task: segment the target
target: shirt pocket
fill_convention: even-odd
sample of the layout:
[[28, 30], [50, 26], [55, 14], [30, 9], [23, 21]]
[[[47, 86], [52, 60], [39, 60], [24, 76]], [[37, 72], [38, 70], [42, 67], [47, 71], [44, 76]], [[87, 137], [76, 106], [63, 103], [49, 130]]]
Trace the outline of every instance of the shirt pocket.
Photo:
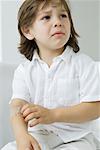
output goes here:
[[55, 93], [57, 101], [60, 106], [70, 106], [78, 103], [79, 101], [79, 79], [77, 78], [66, 78], [68, 79], [59, 78], [56, 82], [56, 88]]

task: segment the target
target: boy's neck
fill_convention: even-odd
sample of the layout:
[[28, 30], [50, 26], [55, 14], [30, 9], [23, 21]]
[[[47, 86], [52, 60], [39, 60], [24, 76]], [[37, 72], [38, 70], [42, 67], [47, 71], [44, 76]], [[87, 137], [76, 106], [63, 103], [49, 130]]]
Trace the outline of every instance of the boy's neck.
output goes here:
[[46, 64], [50, 67], [52, 63], [54, 58], [60, 55], [61, 55], [64, 50], [64, 48], [60, 48], [62, 49], [52, 50], [40, 50], [39, 53], [40, 58], [46, 63], [48, 63]]

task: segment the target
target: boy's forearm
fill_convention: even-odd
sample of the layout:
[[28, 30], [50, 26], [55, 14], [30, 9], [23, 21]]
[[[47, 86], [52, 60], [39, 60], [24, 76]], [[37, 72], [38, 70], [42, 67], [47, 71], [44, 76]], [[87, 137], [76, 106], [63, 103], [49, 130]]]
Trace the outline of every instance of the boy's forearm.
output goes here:
[[11, 116], [11, 122], [14, 134], [16, 140], [20, 139], [18, 138], [21, 137], [23, 135], [28, 133], [27, 124], [28, 123], [25, 123], [23, 116], [21, 114], [17, 114], [13, 116]]
[[23, 135], [28, 133], [27, 124], [24, 120], [23, 115], [22, 117], [21, 110], [22, 106], [26, 104], [26, 102], [25, 101], [17, 100], [17, 99], [13, 101], [10, 106], [10, 118], [14, 134], [16, 140], [18, 140], [20, 136], [21, 137]]
[[52, 110], [55, 112], [52, 112], [56, 115], [54, 115], [55, 119], [55, 122], [60, 122], [75, 123], [82, 123], [88, 121], [93, 120], [99, 117], [100, 117], [100, 102], [93, 102], [89, 103], [83, 103], [73, 106], [66, 108], [59, 108]]

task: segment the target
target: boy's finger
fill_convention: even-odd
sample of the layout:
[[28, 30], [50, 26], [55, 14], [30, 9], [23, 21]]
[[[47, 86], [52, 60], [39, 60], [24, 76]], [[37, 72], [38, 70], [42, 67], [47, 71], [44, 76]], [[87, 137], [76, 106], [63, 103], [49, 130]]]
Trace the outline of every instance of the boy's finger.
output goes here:
[[21, 109], [21, 113], [23, 113], [29, 106], [29, 104], [25, 104]]
[[26, 122], [35, 118], [39, 118], [40, 117], [38, 113], [36, 112], [32, 113], [34, 112], [30, 113], [29, 114], [24, 117], [26, 118], [24, 118]]
[[39, 121], [39, 117], [38, 119], [35, 118], [29, 121], [29, 127], [32, 127], [40, 123]]
[[37, 143], [32, 143], [33, 149], [36, 150], [41, 150], [40, 145], [36, 142]]
[[30, 107], [31, 108], [35, 107], [35, 105], [33, 104], [28, 103], [24, 105], [21, 109], [21, 113], [23, 113], [26, 109]]

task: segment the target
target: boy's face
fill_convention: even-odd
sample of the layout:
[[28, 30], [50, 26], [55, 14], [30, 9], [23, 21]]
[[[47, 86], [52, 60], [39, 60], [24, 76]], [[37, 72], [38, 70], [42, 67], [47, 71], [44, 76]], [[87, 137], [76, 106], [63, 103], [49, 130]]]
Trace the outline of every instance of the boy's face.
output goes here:
[[66, 44], [69, 39], [70, 35], [70, 23], [68, 15], [64, 7], [59, 4], [51, 4], [45, 8], [41, 9], [40, 10], [37, 14], [36, 19], [33, 24], [30, 30], [31, 37], [33, 37], [37, 44], [40, 50], [42, 49], [49, 50], [54, 50], [63, 48], [65, 44]]

